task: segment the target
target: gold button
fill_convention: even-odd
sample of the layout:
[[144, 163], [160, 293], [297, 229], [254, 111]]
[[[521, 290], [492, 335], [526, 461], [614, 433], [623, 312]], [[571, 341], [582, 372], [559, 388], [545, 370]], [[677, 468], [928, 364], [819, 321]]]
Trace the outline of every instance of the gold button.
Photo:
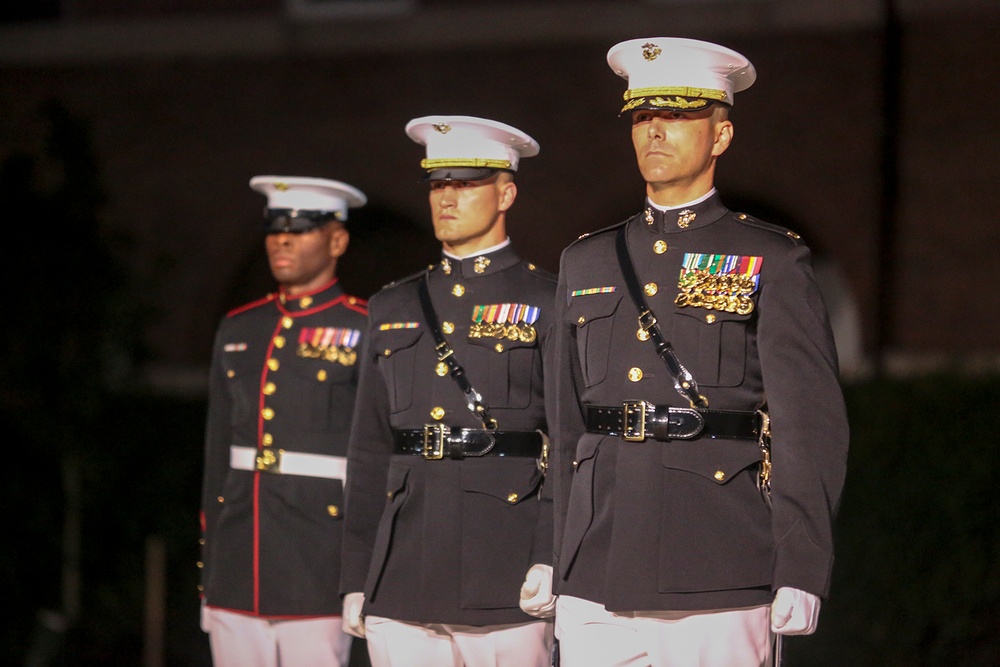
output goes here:
[[340, 514], [340, 510], [338, 506], [334, 505], [329, 505], [327, 508], [328, 514], [332, 517], [338, 517]]
[[388, 498], [392, 498], [393, 497], [393, 493], [394, 492], [390, 491], [386, 493], [386, 494]]
[[656, 254], [663, 254], [669, 248], [666, 242], [662, 240], [657, 240], [654, 244], [653, 249]]
[[446, 321], [442, 323], [442, 331], [446, 334], [450, 334], [454, 332], [455, 328], [454, 324], [450, 322]]
[[707, 323], [711, 324], [715, 322], [717, 317], [713, 314], [709, 313], [710, 314], [706, 314], [705, 319]]
[[641, 380], [643, 376], [643, 373], [641, 369], [637, 367], [632, 367], [628, 372], [628, 379], [633, 382], [637, 382]]
[[265, 432], [262, 437], [262, 444], [265, 446], [271, 446], [273, 443], [273, 435]]
[[738, 215], [738, 218], [741, 220], [745, 220], [747, 217], [747, 215], [742, 213]]
[[328, 376], [326, 370], [324, 369], [320, 369], [317, 373], [316, 377], [318, 381], [322, 382], [326, 380]]
[[719, 481], [723, 481], [725, 479], [726, 475], [723, 471], [719, 470], [714, 473], [714, 478]]
[[443, 418], [445, 414], [445, 410], [440, 407], [434, 407], [430, 412], [430, 416], [435, 420], [439, 421]]
[[300, 300], [300, 306], [304, 309], [309, 307], [313, 303], [313, 299], [307, 295]]
[[574, 468], [578, 467], [579, 463], [578, 461], [574, 461], [573, 460], [572, 465]]
[[222, 496], [218, 496], [217, 498], [217, 502], [221, 504], [222, 503], [224, 503], [224, 497]]
[[293, 319], [288, 316], [284, 316], [281, 323], [283, 328], [288, 329], [293, 326]]
[[392, 352], [390, 349], [386, 348], [383, 352], [383, 355], [386, 357], [390, 356]]
[[280, 336], [275, 336], [274, 341], [274, 346], [280, 349], [284, 347], [286, 341], [284, 337], [279, 335]]
[[500, 353], [504, 351], [504, 345], [501, 343], [496, 343], [495, 348], [496, 352]]
[[272, 420], [275, 415], [273, 408], [265, 408], [260, 412], [265, 420]]
[[235, 371], [234, 371], [230, 369], [226, 373], [227, 377], [232, 378], [235, 376]]
[[204, 590], [204, 586], [200, 584], [198, 584], [196, 588], [197, 588], [198, 591], [202, 591]]
[[581, 324], [585, 323], [586, 319], [584, 316], [580, 316], [578, 319], [578, 323]]
[[653, 296], [657, 293], [658, 289], [658, 285], [653, 282], [645, 284], [644, 289], [645, 293], [649, 296]]
[[443, 377], [448, 374], [449, 370], [447, 364], [444, 362], [438, 362], [435, 368], [435, 372], [438, 376]]
[[636, 334], [637, 339], [643, 342], [649, 340], [650, 334], [644, 329], [640, 327], [637, 331]]
[[527, 268], [531, 271], [535, 271], [537, 267], [532, 263], [528, 263], [527, 266]]
[[452, 290], [452, 294], [457, 297], [461, 297], [465, 292], [465, 288], [460, 284], [456, 284]]
[[510, 493], [507, 498], [508, 503], [514, 503], [518, 500], [519, 496], [517, 493]]
[[271, 358], [267, 360], [267, 367], [272, 371], [276, 371], [279, 369], [280, 365], [279, 361], [275, 358]]
[[276, 390], [276, 385], [271, 382], [267, 382], [262, 389], [262, 393], [266, 395], [273, 395]]
[[348, 302], [353, 305], [357, 303], [357, 298], [353, 296], [351, 296], [348, 298]]
[[204, 538], [200, 538], [197, 542], [201, 545], [205, 545], [206, 543], [206, 542]]
[[196, 562], [196, 567], [200, 569], [204, 567], [203, 562], [199, 561]]

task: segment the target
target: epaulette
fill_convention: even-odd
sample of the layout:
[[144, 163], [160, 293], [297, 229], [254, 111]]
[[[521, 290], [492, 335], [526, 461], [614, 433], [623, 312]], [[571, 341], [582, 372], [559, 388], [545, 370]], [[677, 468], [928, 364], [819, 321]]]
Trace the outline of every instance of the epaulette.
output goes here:
[[760, 220], [748, 214], [738, 212], [734, 212], [733, 215], [739, 222], [786, 237], [796, 244], [800, 244], [804, 243], [800, 235], [795, 232], [781, 226]]
[[410, 282], [419, 278], [427, 274], [437, 268], [441, 264], [430, 264], [427, 268], [402, 278], [390, 282], [382, 286], [382, 290], [404, 283]]
[[640, 214], [636, 214], [622, 221], [595, 231], [582, 234], [576, 239], [570, 243], [568, 247], [573, 245], [581, 241], [606, 233], [617, 230]]
[[540, 267], [533, 263], [526, 261], [522, 261], [520, 264], [521, 268], [533, 275], [556, 282], [558, 282], [558, 278], [555, 274]]
[[278, 293], [271, 293], [262, 298], [243, 305], [233, 309], [226, 313], [225, 317], [229, 318], [257, 307], [268, 304], [274, 301], [278, 298]]

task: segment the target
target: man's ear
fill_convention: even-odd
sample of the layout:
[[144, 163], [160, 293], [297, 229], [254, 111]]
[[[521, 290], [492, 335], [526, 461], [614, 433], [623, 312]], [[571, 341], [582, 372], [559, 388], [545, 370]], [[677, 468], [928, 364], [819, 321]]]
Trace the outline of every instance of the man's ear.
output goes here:
[[350, 235], [347, 229], [341, 224], [333, 222], [334, 226], [329, 233], [329, 252], [331, 257], [338, 258], [345, 253], [349, 244]]
[[717, 157], [721, 155], [727, 150], [731, 143], [734, 135], [734, 128], [732, 122], [727, 119], [716, 124], [714, 129], [715, 133], [715, 141], [713, 145], [712, 156]]
[[517, 191], [516, 184], [512, 181], [504, 182], [498, 184], [500, 191], [499, 211], [504, 212], [510, 208], [516, 199]]

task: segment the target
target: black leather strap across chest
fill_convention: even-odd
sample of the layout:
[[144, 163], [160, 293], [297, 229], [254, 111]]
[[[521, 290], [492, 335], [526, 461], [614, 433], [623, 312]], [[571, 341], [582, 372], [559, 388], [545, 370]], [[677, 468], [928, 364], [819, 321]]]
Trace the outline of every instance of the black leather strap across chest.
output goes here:
[[674, 385], [679, 394], [688, 400], [693, 408], [703, 408], [708, 406], [708, 401], [703, 395], [699, 394], [697, 385], [692, 375], [680, 362], [670, 342], [664, 338], [653, 313], [647, 304], [628, 249], [627, 240], [627, 225], [623, 225], [616, 236], [616, 252], [619, 265], [629, 293], [639, 311], [638, 321], [641, 329], [647, 332], [655, 347], [657, 355], [662, 359], [674, 380]]
[[450, 375], [466, 397], [467, 406], [471, 412], [481, 420], [487, 430], [493, 430], [497, 428], [497, 422], [489, 415], [489, 409], [482, 396], [471, 384], [465, 371], [456, 358], [453, 350], [442, 333], [438, 318], [432, 304], [428, 283], [430, 273], [428, 272], [420, 279], [418, 289], [419, 299], [425, 320], [435, 341], [435, 350], [439, 361], [446, 364]]

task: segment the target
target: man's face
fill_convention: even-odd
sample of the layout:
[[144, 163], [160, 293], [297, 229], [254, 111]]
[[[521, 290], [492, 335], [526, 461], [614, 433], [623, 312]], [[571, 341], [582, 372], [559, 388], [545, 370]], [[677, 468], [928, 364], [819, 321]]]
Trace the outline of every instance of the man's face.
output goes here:
[[686, 188], [707, 180], [710, 187], [714, 168], [714, 158], [724, 152], [732, 135], [732, 125], [728, 120], [714, 121], [712, 108], [694, 112], [681, 112], [661, 110], [638, 110], [632, 114], [632, 139], [640, 171], [645, 181], [655, 188], [676, 186]]
[[301, 233], [275, 233], [266, 236], [265, 245], [270, 267], [275, 280], [291, 294], [303, 293], [317, 289], [334, 278], [337, 260], [346, 249], [349, 237], [347, 230], [339, 222], [330, 222], [317, 228]]
[[464, 256], [500, 243], [506, 238], [505, 226], [502, 214], [510, 207], [516, 194], [516, 186], [509, 178], [498, 174], [486, 180], [474, 181], [431, 181], [429, 198], [435, 235], [447, 251], [460, 256]]

